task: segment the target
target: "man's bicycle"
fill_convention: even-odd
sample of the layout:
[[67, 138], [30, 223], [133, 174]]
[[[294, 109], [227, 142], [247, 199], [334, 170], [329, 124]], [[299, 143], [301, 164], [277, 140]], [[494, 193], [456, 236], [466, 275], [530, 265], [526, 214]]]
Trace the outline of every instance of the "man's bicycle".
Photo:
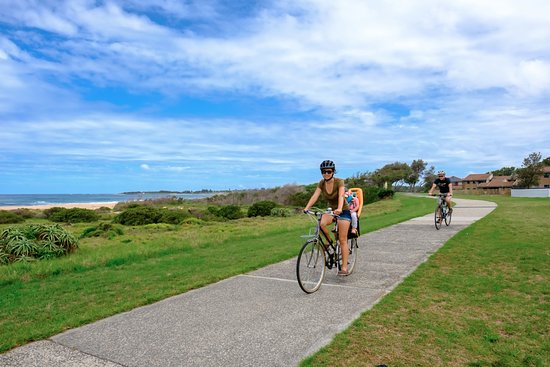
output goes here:
[[452, 211], [450, 211], [444, 198], [448, 195], [439, 193], [438, 196], [438, 203], [435, 212], [434, 220], [436, 229], [439, 230], [444, 220], [446, 226], [450, 225], [452, 217]]
[[[327, 270], [335, 269], [336, 271], [341, 270], [342, 266], [341, 253], [341, 247], [338, 238], [338, 216], [334, 214], [329, 209], [325, 212], [317, 210], [315, 211], [307, 211], [306, 213], [313, 222], [315, 222], [315, 227], [311, 228], [309, 234], [301, 237], [307, 238], [299, 253], [297, 261], [296, 272], [298, 283], [302, 290], [307, 293], [313, 293], [319, 289], [324, 279]], [[329, 243], [322, 233], [320, 225], [323, 214], [328, 214], [333, 216], [335, 220], [334, 226], [336, 241]], [[348, 274], [352, 273], [356, 263], [358, 250], [357, 237], [348, 235], [348, 247], [349, 251], [348, 262]]]

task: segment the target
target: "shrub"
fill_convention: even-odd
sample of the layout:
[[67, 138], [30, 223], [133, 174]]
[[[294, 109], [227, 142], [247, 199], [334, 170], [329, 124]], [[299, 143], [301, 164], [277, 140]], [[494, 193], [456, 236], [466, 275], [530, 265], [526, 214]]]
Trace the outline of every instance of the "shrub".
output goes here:
[[[69, 208], [71, 209], [55, 207], [50, 209], [57, 209], [49, 211], [46, 215], [48, 219], [54, 222], [76, 223], [83, 222], [90, 222], [97, 221], [99, 217], [98, 213], [93, 210], [88, 209], [76, 208]], [[48, 208], [45, 212], [49, 210]]]
[[220, 215], [219, 214], [219, 212], [220, 208], [216, 206], [208, 206], [207, 211], [212, 214], [216, 216]]
[[73, 251], [77, 248], [78, 242], [76, 238], [57, 224], [53, 225], [42, 225], [32, 224], [24, 227], [9, 227], [0, 232], [0, 264], [5, 264], [18, 261], [33, 261], [36, 259], [46, 259], [60, 256]]
[[244, 213], [242, 212], [240, 207], [237, 205], [226, 205], [228, 206], [223, 206], [219, 208], [218, 215], [221, 217], [232, 220], [234, 219], [238, 219], [244, 217]]
[[381, 199], [393, 198], [394, 194], [394, 191], [392, 190], [382, 190], [378, 193], [378, 197]]
[[100, 223], [99, 225], [92, 227], [87, 228], [81, 233], [80, 238], [91, 237], [107, 237], [108, 239], [112, 239], [117, 236], [124, 234], [123, 230], [120, 226], [114, 225], [110, 223]]
[[250, 217], [263, 216], [267, 216], [271, 215], [271, 210], [277, 206], [276, 202], [270, 201], [260, 201], [255, 203], [248, 209], [247, 216]]
[[288, 217], [292, 215], [293, 213], [291, 209], [285, 208], [273, 208], [270, 213], [271, 216], [278, 217]]
[[163, 210], [162, 211], [162, 215], [159, 221], [163, 223], [174, 224], [180, 224], [191, 215], [187, 212], [182, 210], [173, 210], [165, 209]]
[[1, 210], [0, 213], [0, 224], [13, 224], [22, 222], [26, 219], [24, 217], [11, 211], [7, 211]]
[[184, 224], [188, 224], [197, 225], [202, 224], [204, 221], [201, 219], [194, 217], [188, 217], [190, 218], [186, 218], [183, 222]]
[[160, 210], [155, 208], [143, 206], [136, 206], [128, 209], [116, 216], [113, 220], [115, 223], [119, 223], [123, 225], [143, 225], [157, 223], [161, 220], [162, 214]]

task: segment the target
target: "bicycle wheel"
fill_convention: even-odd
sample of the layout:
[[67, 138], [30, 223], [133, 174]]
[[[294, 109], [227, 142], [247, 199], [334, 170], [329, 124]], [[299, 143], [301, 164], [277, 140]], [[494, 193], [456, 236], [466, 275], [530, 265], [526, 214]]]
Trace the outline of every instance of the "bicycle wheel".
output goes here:
[[447, 209], [446, 215], [445, 218], [445, 222], [446, 226], [449, 226], [451, 222], [452, 216], [452, 211], [451, 211]]
[[442, 209], [441, 205], [438, 205], [435, 211], [434, 220], [436, 229], [438, 230], [440, 229], [443, 218], [442, 217]]
[[312, 293], [318, 290], [321, 285], [325, 275], [325, 264], [326, 260], [324, 247], [319, 243], [317, 239], [313, 239], [307, 241], [302, 247], [299, 253], [296, 270], [297, 278], [300, 288], [307, 293]]
[[348, 272], [350, 275], [353, 271], [357, 260], [358, 250], [357, 238], [350, 238], [352, 239], [348, 239], [348, 246], [349, 250], [348, 261]]

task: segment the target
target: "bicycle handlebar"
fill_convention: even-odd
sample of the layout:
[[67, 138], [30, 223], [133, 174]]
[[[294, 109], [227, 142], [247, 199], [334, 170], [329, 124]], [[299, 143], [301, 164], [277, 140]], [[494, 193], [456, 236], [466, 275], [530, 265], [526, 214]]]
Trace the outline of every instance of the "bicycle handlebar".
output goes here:
[[331, 209], [329, 212], [328, 208], [326, 211], [319, 211], [321, 210], [312, 211], [310, 210], [304, 211], [304, 214], [314, 215], [317, 216], [322, 216], [323, 214], [327, 214], [337, 218], [339, 218], [339, 215], [335, 214]]

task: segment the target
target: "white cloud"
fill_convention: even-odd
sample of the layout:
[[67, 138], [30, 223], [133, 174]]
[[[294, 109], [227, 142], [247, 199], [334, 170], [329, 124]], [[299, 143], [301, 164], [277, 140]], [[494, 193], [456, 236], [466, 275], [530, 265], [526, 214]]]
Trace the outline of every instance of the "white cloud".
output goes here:
[[[0, 20], [4, 25], [0, 43], [0, 112], [2, 119], [0, 157], [31, 154], [48, 159], [92, 160], [96, 162], [132, 162], [124, 169], [165, 174], [246, 171], [250, 177], [317, 166], [320, 155], [335, 157], [350, 174], [361, 168], [375, 168], [394, 160], [409, 161], [420, 158], [441, 164], [466, 166], [470, 164], [499, 165], [550, 145], [548, 126], [550, 86], [550, 22], [550, 2], [537, 0], [492, 2], [467, 0], [448, 2], [417, 0], [398, 4], [370, 1], [279, 1], [236, 14], [219, 13], [229, 3], [161, 1], [5, 1], [0, 6]], [[212, 96], [227, 103], [270, 98], [280, 109], [281, 118], [262, 111], [251, 117], [244, 102], [234, 118], [216, 118], [211, 114], [193, 116], [194, 100], [208, 100]], [[180, 96], [190, 97], [189, 106], [177, 106]]]

